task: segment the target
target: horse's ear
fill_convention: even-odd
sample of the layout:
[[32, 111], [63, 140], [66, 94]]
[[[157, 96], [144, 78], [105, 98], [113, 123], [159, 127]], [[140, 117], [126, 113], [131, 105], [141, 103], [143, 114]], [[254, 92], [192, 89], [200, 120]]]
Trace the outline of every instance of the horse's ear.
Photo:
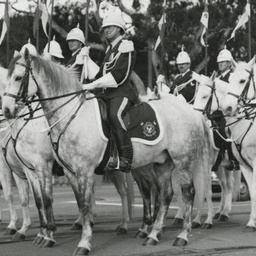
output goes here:
[[210, 78], [213, 82], [217, 76], [217, 72], [214, 70]]
[[231, 63], [232, 68], [235, 69], [237, 65], [237, 62], [233, 59], [235, 58], [232, 58]]
[[252, 68], [255, 63], [255, 54], [254, 56], [248, 63], [249, 67]]
[[24, 55], [25, 60], [29, 59], [29, 52], [28, 48], [25, 48]]

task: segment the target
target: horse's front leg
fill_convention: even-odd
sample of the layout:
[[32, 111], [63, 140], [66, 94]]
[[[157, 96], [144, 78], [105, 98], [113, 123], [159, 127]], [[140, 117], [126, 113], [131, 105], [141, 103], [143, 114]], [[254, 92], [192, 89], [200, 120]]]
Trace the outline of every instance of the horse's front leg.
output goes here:
[[27, 168], [25, 172], [31, 186], [31, 188], [35, 202], [38, 212], [39, 216], [40, 226], [40, 230], [37, 236], [33, 242], [33, 244], [40, 244], [43, 240], [47, 232], [46, 233], [47, 227], [47, 220], [45, 212], [43, 196], [42, 197], [42, 192], [39, 180], [34, 170], [29, 170]]
[[13, 196], [14, 198], [13, 191], [12, 176], [12, 172], [8, 166], [4, 165], [4, 162], [0, 161], [1, 166], [0, 173], [0, 179], [3, 191], [5, 201], [7, 202], [8, 207], [10, 215], [10, 222], [7, 227], [5, 231], [4, 235], [12, 235], [16, 233], [17, 231], [16, 225], [18, 218], [14, 203]]
[[20, 178], [14, 173], [13, 172], [13, 176], [16, 182], [17, 188], [18, 188], [19, 196], [22, 208], [22, 212], [23, 220], [22, 226], [17, 232], [14, 236], [13, 239], [18, 240], [24, 240], [26, 237], [26, 232], [31, 225], [31, 221], [29, 207], [29, 186], [28, 181], [29, 180]]
[[90, 252], [91, 248], [92, 229], [90, 223], [90, 219], [92, 204], [92, 196], [94, 183], [93, 176], [94, 169], [91, 168], [93, 167], [86, 167], [82, 170], [77, 170], [76, 174], [77, 178], [79, 202], [78, 203], [80, 207], [81, 214], [82, 220], [82, 236], [80, 241], [76, 249], [73, 254], [75, 256], [82, 255], [86, 255]]
[[36, 173], [37, 171], [37, 175], [40, 184], [44, 208], [47, 221], [47, 224], [45, 232], [44, 230], [45, 235], [44, 239], [40, 245], [40, 247], [52, 247], [56, 242], [54, 239], [53, 235], [56, 230], [56, 226], [53, 211], [52, 202], [53, 204], [52, 183], [52, 174], [53, 160], [48, 162], [43, 162], [41, 165], [37, 166]]

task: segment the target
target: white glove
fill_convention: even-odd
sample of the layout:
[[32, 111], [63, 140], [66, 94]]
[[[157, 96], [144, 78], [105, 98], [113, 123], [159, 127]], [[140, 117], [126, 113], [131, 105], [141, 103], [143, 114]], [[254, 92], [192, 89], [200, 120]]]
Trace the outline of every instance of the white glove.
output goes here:
[[84, 63], [84, 56], [79, 53], [76, 57], [76, 59], [75, 63], [79, 65], [83, 65]]
[[85, 90], [91, 90], [95, 88], [96, 87], [94, 82], [91, 83], [81, 85], [83, 86], [81, 87]]
[[166, 81], [164, 75], [160, 75], [162, 74], [158, 75], [156, 83], [158, 83], [156, 84], [162, 83], [166, 84]]
[[79, 54], [81, 54], [83, 56], [89, 56], [89, 51], [90, 47], [84, 46], [81, 50]]

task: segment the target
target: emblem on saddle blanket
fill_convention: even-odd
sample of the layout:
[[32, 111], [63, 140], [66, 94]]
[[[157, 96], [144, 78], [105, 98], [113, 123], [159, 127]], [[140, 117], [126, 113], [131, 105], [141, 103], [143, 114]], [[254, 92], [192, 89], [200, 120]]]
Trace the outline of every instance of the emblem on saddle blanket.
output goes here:
[[[143, 102], [138, 105], [130, 108], [129, 112], [125, 115], [124, 119], [123, 119], [127, 129], [132, 141], [142, 143], [148, 145], [155, 145], [161, 141], [163, 137], [163, 133], [164, 133], [162, 124], [157, 112], [152, 103]], [[97, 100], [95, 100], [96, 113], [97, 117], [98, 125], [102, 138], [107, 141], [108, 137], [106, 134], [100, 114], [99, 106]]]

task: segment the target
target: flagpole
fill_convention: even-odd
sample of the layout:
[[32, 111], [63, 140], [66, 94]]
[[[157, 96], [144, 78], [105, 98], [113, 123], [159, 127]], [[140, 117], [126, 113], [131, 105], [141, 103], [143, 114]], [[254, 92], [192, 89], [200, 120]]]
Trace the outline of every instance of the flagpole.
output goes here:
[[[208, 29], [206, 29], [205, 36], [205, 57], [206, 63], [205, 70], [205, 74], [207, 77], [207, 70], [208, 72], [207, 67], [208, 62], [207, 64], [208, 54], [208, 37], [207, 39], [208, 35]], [[205, 0], [205, 9], [204, 9], [207, 13], [208, 11], [208, 2], [209, 1]]]
[[166, 4], [166, 0], [164, 0], [163, 6], [163, 10], [162, 17], [164, 17], [163, 20], [164, 18], [163, 22], [162, 27], [160, 32], [161, 44], [161, 48], [160, 63], [160, 74], [162, 74], [164, 69], [163, 67], [164, 63], [164, 54], [165, 50], [163, 41], [163, 37], [165, 29], [165, 22], [164, 20], [167, 18], [163, 15], [165, 15]]
[[[10, 48], [9, 50], [10, 40], [10, 32], [9, 34], [10, 26], [10, 18], [9, 20], [9, 24], [7, 26], [6, 42], [7, 58], [7, 66], [9, 66], [10, 54], [9, 56]], [[7, 11], [8, 17], [9, 15], [9, 11], [10, 13], [9, 9], [10, 5], [9, 7], [9, 1], [7, 0], [7, 5], [6, 5], [8, 9]]]
[[87, 0], [86, 10], [85, 25], [85, 45], [88, 46], [88, 19], [89, 21], [88, 17], [89, 13], [89, 8], [90, 0]]
[[52, 25], [53, 14], [54, 4], [54, 0], [50, 0], [52, 1], [51, 12], [49, 23], [49, 27], [48, 40], [48, 47], [47, 51], [50, 52], [50, 43], [51, 39]]
[[[249, 61], [250, 61], [252, 57], [251, 46], [251, 15], [249, 15], [248, 18], [248, 51]], [[247, 0], [247, 2], [251, 7], [250, 3], [250, 0]]]
[[[36, 21], [38, 22], [37, 24], [36, 31], [36, 47], [38, 53], [39, 51], [39, 22], [41, 20]], [[37, 0], [37, 8], [39, 8], [39, 1], [41, 0]]]

